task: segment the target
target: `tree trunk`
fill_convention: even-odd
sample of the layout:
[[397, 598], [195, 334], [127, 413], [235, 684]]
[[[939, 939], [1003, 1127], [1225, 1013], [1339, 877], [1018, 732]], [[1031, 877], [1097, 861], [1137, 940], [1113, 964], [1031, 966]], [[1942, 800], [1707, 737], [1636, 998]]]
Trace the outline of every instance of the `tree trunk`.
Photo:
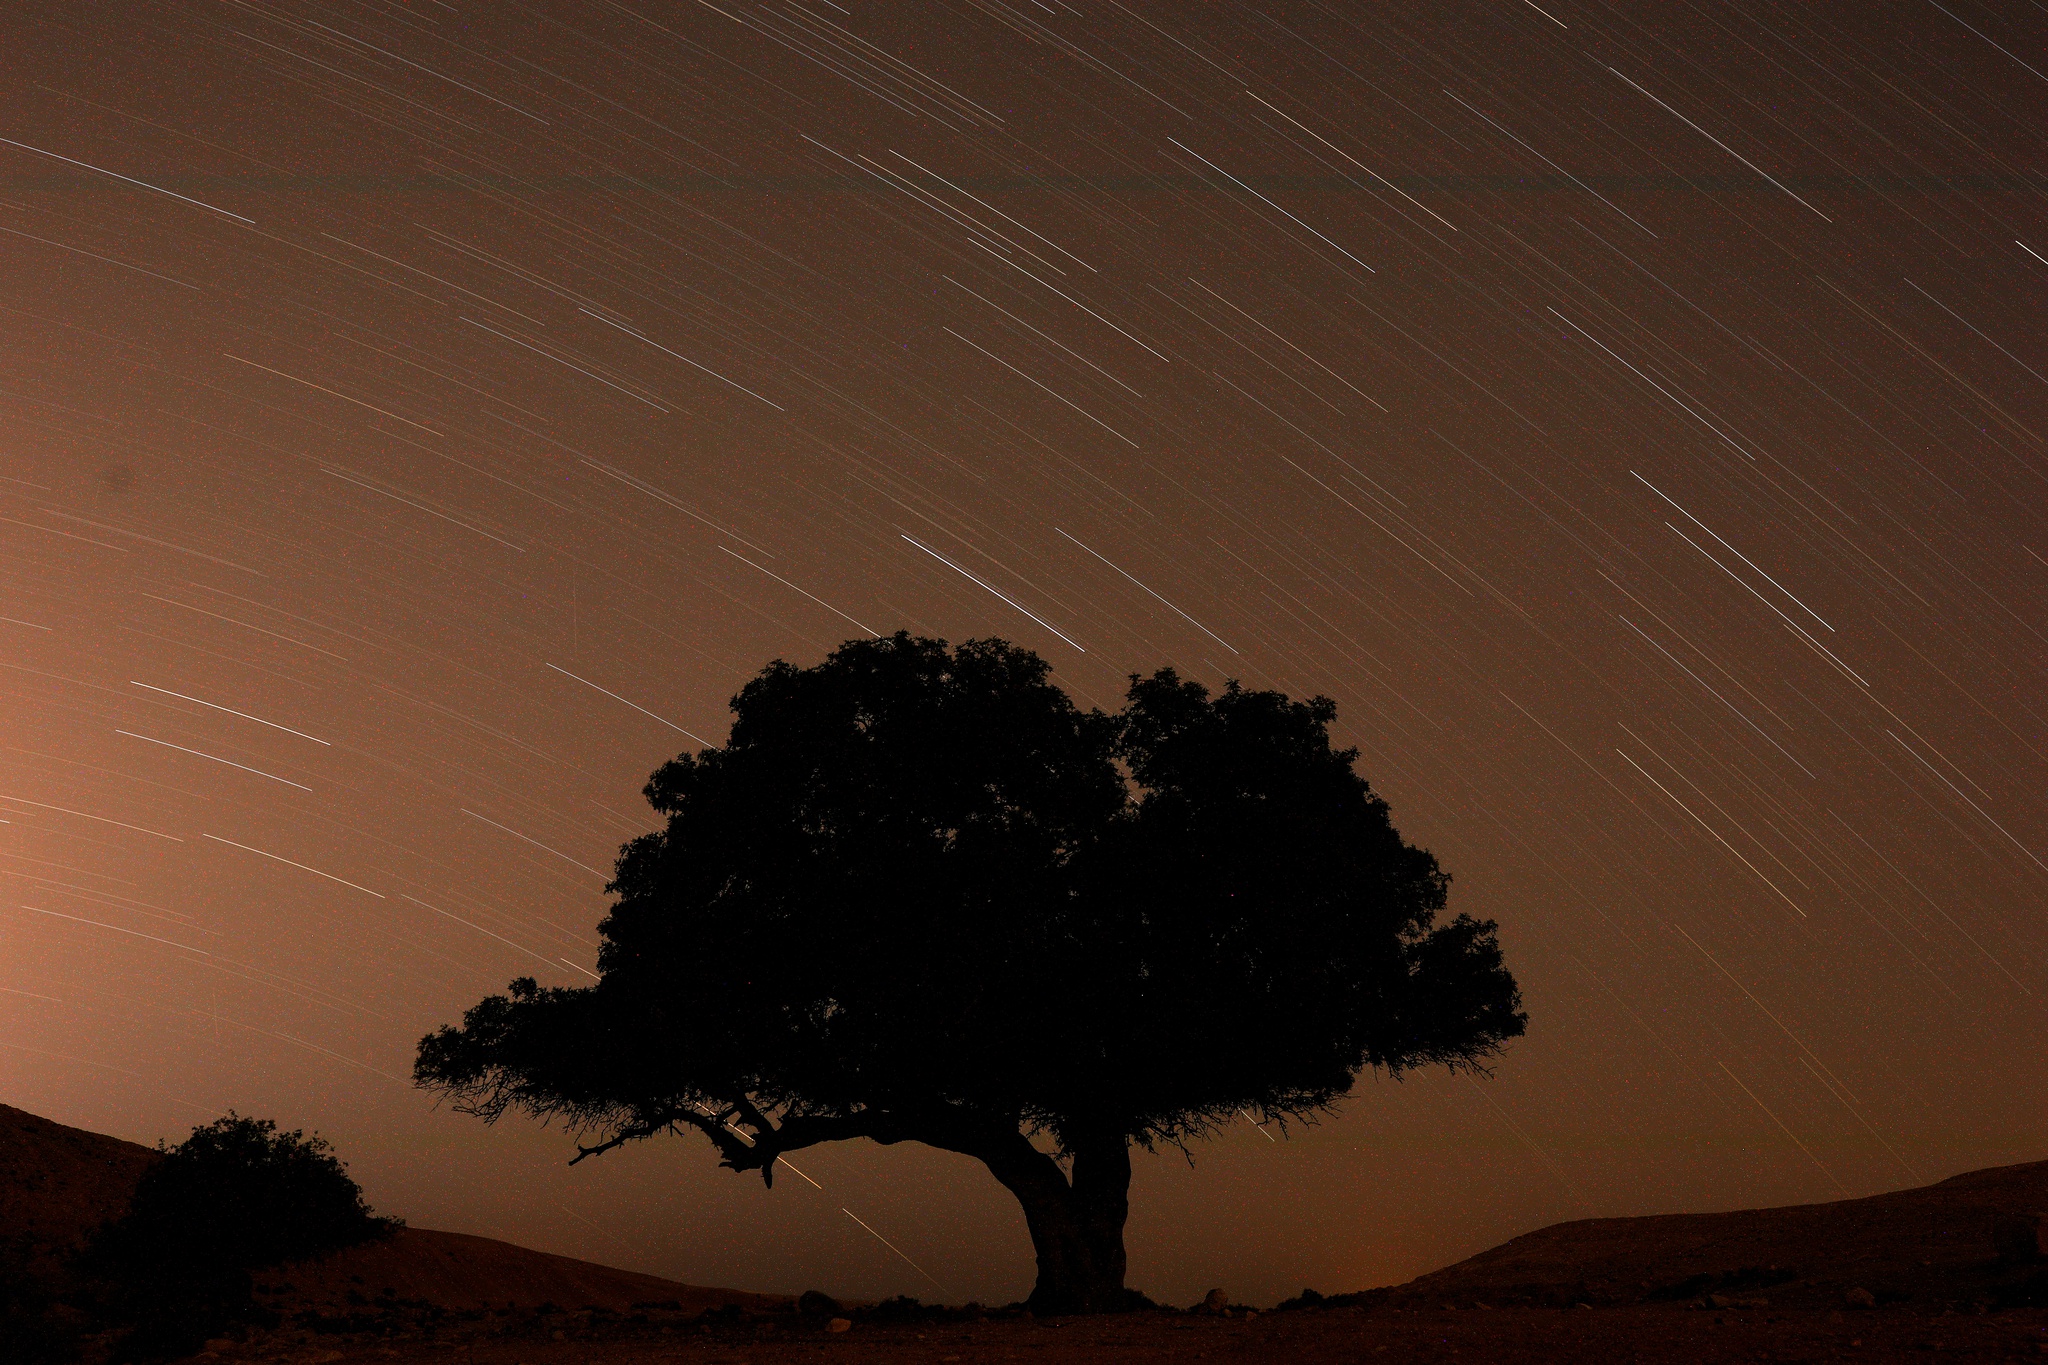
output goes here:
[[1127, 1141], [1121, 1133], [1107, 1133], [1074, 1143], [1071, 1183], [1053, 1159], [1033, 1147], [1022, 1135], [982, 1159], [1021, 1203], [1037, 1257], [1037, 1283], [1027, 1305], [1038, 1316], [1122, 1311], [1130, 1307], [1133, 1296], [1125, 1288], [1126, 1257], [1123, 1243], [1131, 1171]]

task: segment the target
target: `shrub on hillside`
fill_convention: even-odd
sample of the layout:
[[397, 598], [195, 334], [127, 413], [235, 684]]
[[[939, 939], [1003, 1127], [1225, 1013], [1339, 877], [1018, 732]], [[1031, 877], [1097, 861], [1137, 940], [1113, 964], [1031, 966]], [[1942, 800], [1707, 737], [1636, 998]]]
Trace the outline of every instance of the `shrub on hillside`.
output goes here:
[[316, 1256], [386, 1235], [400, 1223], [372, 1215], [359, 1188], [324, 1140], [299, 1131], [279, 1132], [275, 1123], [230, 1112], [171, 1148], [144, 1174], [127, 1214], [101, 1230], [86, 1253], [86, 1268], [108, 1287], [109, 1305], [116, 1317], [133, 1325], [119, 1354], [129, 1360], [185, 1354], [233, 1323], [258, 1317], [251, 1295], [251, 1270]]

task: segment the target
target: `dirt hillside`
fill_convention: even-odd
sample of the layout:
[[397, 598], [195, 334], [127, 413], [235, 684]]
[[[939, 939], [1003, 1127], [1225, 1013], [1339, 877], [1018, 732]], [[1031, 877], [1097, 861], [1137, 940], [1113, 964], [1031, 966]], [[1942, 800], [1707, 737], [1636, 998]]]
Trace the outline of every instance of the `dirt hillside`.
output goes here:
[[[428, 1304], [451, 1310], [554, 1305], [564, 1309], [598, 1308], [624, 1311], [645, 1302], [679, 1303], [687, 1312], [732, 1305], [759, 1310], [788, 1301], [775, 1296], [692, 1286], [460, 1233], [407, 1228], [385, 1241], [269, 1272], [258, 1278], [271, 1289], [265, 1300], [287, 1311], [309, 1307], [329, 1311], [381, 1300]], [[142, 1174], [156, 1157], [152, 1148], [52, 1122], [19, 1109], [0, 1104], [0, 1239], [40, 1275], [60, 1274], [65, 1259], [94, 1229], [124, 1211]]]
[[39, 1272], [51, 1272], [93, 1229], [123, 1212], [142, 1173], [156, 1157], [150, 1148], [64, 1125], [0, 1104], [0, 1233], [11, 1250]]
[[[1400, 1286], [1332, 1297], [1291, 1312], [1157, 1312], [1063, 1322], [1010, 1311], [908, 1313], [867, 1305], [800, 1313], [788, 1299], [684, 1285], [460, 1234], [409, 1229], [382, 1243], [264, 1275], [264, 1297], [285, 1310], [280, 1326], [207, 1343], [203, 1365], [730, 1365], [817, 1365], [1002, 1365], [1028, 1358], [1044, 1365], [1232, 1365], [1440, 1362], [1460, 1353], [1498, 1365], [1583, 1365], [1584, 1361], [1639, 1360], [1671, 1365], [1940, 1359], [1988, 1364], [2048, 1355], [2048, 1265], [1999, 1261], [1991, 1227], [2002, 1216], [2048, 1208], [2048, 1161], [1973, 1172], [1921, 1188], [1833, 1203], [1724, 1213], [1590, 1220], [1547, 1227]], [[124, 1206], [152, 1151], [0, 1106], [0, 1236], [32, 1242], [51, 1258]]]
[[1848, 1290], [1859, 1288], [1884, 1301], [2008, 1298], [2016, 1281], [2040, 1273], [2033, 1268], [1999, 1263], [1992, 1228], [2001, 1217], [2048, 1209], [2048, 1161], [1973, 1171], [1928, 1186], [1852, 1200], [1766, 1209], [1575, 1221], [1538, 1230], [1384, 1292], [1389, 1303], [1629, 1303], [1707, 1295], [1767, 1297], [1776, 1305], [1836, 1306]]
[[789, 1303], [788, 1297], [691, 1286], [656, 1277], [535, 1251], [493, 1239], [457, 1233], [406, 1228], [386, 1240], [257, 1277], [270, 1290], [263, 1297], [272, 1304], [336, 1311], [381, 1302], [425, 1302], [444, 1309], [529, 1308], [549, 1303], [570, 1311], [592, 1308], [623, 1312], [647, 1303], [675, 1304], [688, 1314], [730, 1305], [763, 1312]]

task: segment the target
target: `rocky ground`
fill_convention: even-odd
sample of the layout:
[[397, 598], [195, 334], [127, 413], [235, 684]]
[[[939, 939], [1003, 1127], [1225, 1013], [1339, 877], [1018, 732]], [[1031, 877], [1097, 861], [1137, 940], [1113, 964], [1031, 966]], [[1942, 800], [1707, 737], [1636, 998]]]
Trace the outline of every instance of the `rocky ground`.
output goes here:
[[640, 1365], [774, 1365], [796, 1361], [835, 1365], [1064, 1365], [1068, 1362], [1277, 1362], [1283, 1365], [1460, 1360], [1514, 1362], [1710, 1362], [1950, 1359], [1977, 1362], [2048, 1359], [2048, 1308], [1977, 1311], [1898, 1305], [1870, 1309], [1716, 1308], [1697, 1304], [1587, 1308], [1468, 1308], [1319, 1307], [1295, 1311], [1159, 1312], [1044, 1320], [1012, 1313], [840, 1317], [790, 1312], [689, 1315], [654, 1307], [626, 1314], [576, 1312], [433, 1315], [397, 1309], [209, 1344], [196, 1365]]

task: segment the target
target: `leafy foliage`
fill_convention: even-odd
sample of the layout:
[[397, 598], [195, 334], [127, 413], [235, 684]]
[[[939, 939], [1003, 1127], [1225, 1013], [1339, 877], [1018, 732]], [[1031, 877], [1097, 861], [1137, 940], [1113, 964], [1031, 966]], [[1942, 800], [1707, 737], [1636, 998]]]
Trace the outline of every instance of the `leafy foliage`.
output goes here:
[[621, 851], [594, 987], [546, 989], [526, 978], [421, 1042], [415, 1078], [490, 1119], [517, 1107], [622, 1141], [686, 1124], [707, 1132], [737, 1168], [772, 1167], [771, 1117], [828, 1140], [861, 1126], [886, 1141], [962, 1115], [1047, 1134], [1064, 1149], [1085, 1129], [1142, 1143], [1179, 1142], [1240, 1111], [1304, 1118], [1346, 1094], [1362, 1067], [1478, 1066], [1525, 1024], [1491, 925], [1462, 916], [1440, 924], [1448, 880], [1428, 853], [1404, 843], [1347, 751], [1329, 744], [1334, 704], [1230, 686], [1217, 696], [1167, 670], [1133, 682], [1121, 713], [1082, 712], [1050, 680], [1044, 659], [998, 640], [946, 643], [904, 635], [847, 644], [813, 669], [773, 663], [736, 695], [729, 744], [665, 763], [645, 790], [667, 824]]
[[324, 1139], [297, 1131], [280, 1133], [275, 1122], [230, 1114], [198, 1128], [178, 1146], [160, 1149], [163, 1157], [144, 1173], [127, 1214], [104, 1231], [95, 1248], [96, 1256], [113, 1265], [141, 1268], [199, 1264], [250, 1269], [303, 1259], [382, 1236], [398, 1224], [371, 1215], [360, 1189]]
[[780, 1155], [838, 1139], [913, 1140], [980, 1158], [1021, 1203], [1039, 1263], [1034, 1312], [1123, 1311], [1144, 1301], [1123, 1285], [1131, 1144], [1184, 1143], [1241, 1113], [1303, 1119], [1336, 1103], [1363, 1068], [1479, 1067], [1525, 1024], [1491, 924], [1462, 916], [1440, 923], [1448, 882], [1431, 855], [1402, 841], [1380, 800], [1327, 735], [1335, 705], [1228, 686], [1219, 696], [1166, 670], [1132, 681], [1121, 712], [1079, 711], [1036, 655], [995, 639], [948, 645], [903, 634], [847, 644], [812, 669], [774, 662], [735, 696], [730, 742], [667, 762], [645, 788], [665, 827], [626, 844], [617, 863], [594, 987], [546, 988], [525, 977], [421, 1042], [414, 1079], [491, 1121], [516, 1108], [599, 1137], [576, 1160], [665, 1131], [693, 1127], [714, 1142], [727, 1166], [772, 1177]]
[[130, 1357], [173, 1355], [187, 1351], [250, 1309], [250, 1270], [305, 1259], [389, 1234], [399, 1223], [372, 1215], [359, 1188], [322, 1138], [278, 1131], [274, 1121], [243, 1117], [231, 1111], [170, 1148], [143, 1175], [127, 1213], [101, 1230], [85, 1254], [85, 1267], [109, 1285], [113, 1312], [134, 1324], [123, 1351]]

